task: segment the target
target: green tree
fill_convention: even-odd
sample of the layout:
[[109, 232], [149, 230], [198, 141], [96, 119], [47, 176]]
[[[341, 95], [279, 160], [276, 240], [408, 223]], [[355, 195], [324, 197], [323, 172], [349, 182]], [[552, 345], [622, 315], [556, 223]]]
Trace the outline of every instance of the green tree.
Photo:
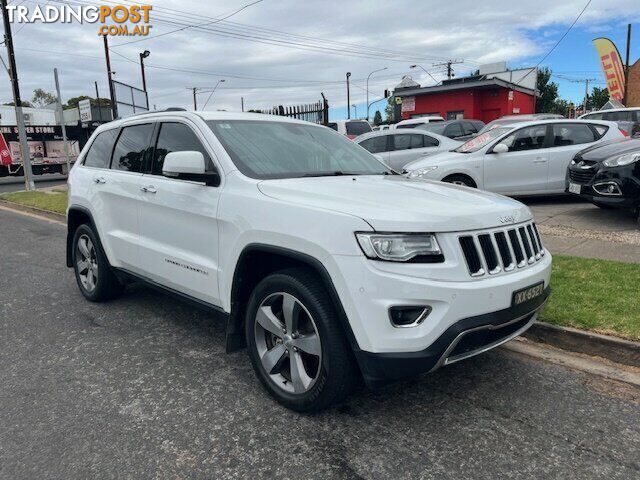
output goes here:
[[601, 108], [606, 104], [609, 99], [609, 93], [607, 88], [605, 86], [604, 88], [594, 87], [591, 94], [588, 99], [587, 106], [588, 110], [596, 110]]
[[39, 108], [44, 107], [57, 101], [57, 97], [53, 94], [49, 92], [47, 92], [39, 88], [34, 90], [33, 95], [31, 102], [34, 107]]
[[382, 116], [380, 111], [378, 110], [376, 110], [373, 121], [374, 125], [380, 125], [382, 122]]
[[[24, 107], [33, 107], [33, 106], [30, 102], [26, 101], [21, 101], [21, 106]], [[8, 102], [3, 104], [3, 105], [8, 106], [14, 106], [15, 104], [13, 101], [12, 102]]]
[[[84, 95], [82, 95], [77, 97], [73, 97], [68, 100], [64, 108], [77, 108], [79, 102], [83, 100], [89, 99], [92, 106], [97, 107], [98, 105], [98, 100], [94, 98]], [[106, 98], [100, 98], [99, 101], [100, 101], [99, 105], [103, 107], [110, 107], [111, 105], [110, 99]]]
[[385, 108], [385, 112], [386, 122], [389, 123], [393, 123], [395, 119], [394, 120], [395, 104], [395, 98], [394, 96], [390, 96], [387, 100], [388, 100], [387, 106]]
[[537, 84], [537, 89], [539, 96], [536, 102], [536, 113], [554, 113], [557, 106], [556, 102], [558, 98], [558, 84], [550, 81], [553, 72], [548, 68], [544, 67], [538, 71]]
[[566, 100], [562, 99], [557, 99], [554, 103], [553, 108], [547, 113], [553, 113], [560, 114], [566, 116], [569, 114], [570, 102]]

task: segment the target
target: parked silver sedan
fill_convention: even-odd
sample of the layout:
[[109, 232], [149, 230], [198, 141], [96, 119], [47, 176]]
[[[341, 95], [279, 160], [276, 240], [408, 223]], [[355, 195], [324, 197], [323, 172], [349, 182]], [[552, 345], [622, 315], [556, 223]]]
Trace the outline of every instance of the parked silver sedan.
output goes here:
[[354, 141], [373, 154], [394, 170], [400, 172], [406, 164], [439, 152], [452, 150], [460, 146], [463, 142], [453, 140], [444, 136], [417, 129], [409, 130], [390, 130], [370, 132], [357, 137]]

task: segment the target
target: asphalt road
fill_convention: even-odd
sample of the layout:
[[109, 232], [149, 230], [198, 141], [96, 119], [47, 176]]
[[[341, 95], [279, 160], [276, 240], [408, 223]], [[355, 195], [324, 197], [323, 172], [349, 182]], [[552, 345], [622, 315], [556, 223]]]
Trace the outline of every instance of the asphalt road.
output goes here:
[[[67, 177], [60, 174], [46, 174], [44, 175], [38, 175], [34, 176], [34, 180], [38, 188], [43, 187], [52, 187], [62, 185], [66, 185]], [[10, 192], [24, 190], [24, 177], [2, 177], [0, 180], [0, 193]]]
[[107, 304], [90, 304], [80, 296], [71, 271], [64, 266], [64, 226], [0, 211], [0, 242], [5, 252], [0, 263], [0, 479], [62, 478], [67, 479], [104, 478], [483, 478], [640, 479], [640, 392], [633, 388], [500, 349], [418, 379], [375, 392], [361, 391], [341, 408], [312, 416], [295, 414], [278, 406], [260, 388], [244, 352], [224, 354], [224, 326], [208, 314], [153, 291], [134, 286], [120, 299]]

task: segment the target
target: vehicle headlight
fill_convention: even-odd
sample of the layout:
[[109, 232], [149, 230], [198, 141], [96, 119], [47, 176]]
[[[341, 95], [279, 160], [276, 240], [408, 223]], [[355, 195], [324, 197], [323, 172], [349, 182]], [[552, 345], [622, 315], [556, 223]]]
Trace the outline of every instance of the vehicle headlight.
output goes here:
[[442, 253], [434, 234], [397, 234], [375, 233], [356, 233], [357, 240], [365, 255], [369, 258], [389, 261], [404, 262], [408, 261], [417, 257], [426, 257], [424, 262], [433, 262], [442, 260]]
[[429, 172], [435, 171], [438, 167], [439, 166], [429, 166], [410, 171], [407, 175], [408, 178], [422, 178], [427, 176]]
[[623, 166], [631, 164], [637, 162], [640, 158], [640, 152], [635, 153], [630, 153], [617, 156], [607, 159], [602, 163], [608, 167], [612, 167]]

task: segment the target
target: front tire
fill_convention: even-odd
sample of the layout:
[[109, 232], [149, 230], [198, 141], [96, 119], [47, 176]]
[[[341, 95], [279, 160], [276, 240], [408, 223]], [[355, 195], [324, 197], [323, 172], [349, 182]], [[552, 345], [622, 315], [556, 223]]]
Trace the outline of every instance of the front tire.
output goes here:
[[477, 186], [473, 180], [469, 177], [465, 175], [458, 174], [454, 174], [447, 177], [443, 179], [443, 182], [464, 186], [475, 188], [477, 188]]
[[81, 292], [86, 299], [93, 302], [99, 302], [115, 298], [123, 292], [124, 286], [115, 275], [101, 247], [96, 234], [89, 225], [83, 224], [78, 227], [74, 235], [73, 244], [73, 265], [77, 283]]
[[317, 411], [339, 403], [347, 397], [355, 382], [356, 373], [349, 346], [339, 324], [336, 309], [324, 286], [313, 272], [303, 268], [293, 268], [270, 275], [262, 280], [255, 288], [250, 297], [245, 320], [245, 331], [249, 355], [255, 372], [264, 387], [278, 402], [290, 409], [301, 412]]

